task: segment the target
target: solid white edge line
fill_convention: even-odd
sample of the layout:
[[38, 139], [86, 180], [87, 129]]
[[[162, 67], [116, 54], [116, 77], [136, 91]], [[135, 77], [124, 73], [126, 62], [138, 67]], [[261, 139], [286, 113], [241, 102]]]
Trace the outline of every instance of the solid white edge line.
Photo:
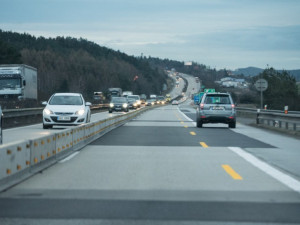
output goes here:
[[251, 154], [245, 151], [239, 147], [228, 147], [229, 149], [237, 154], [241, 157], [243, 158], [254, 166], [266, 173], [277, 180], [290, 188], [295, 191], [300, 193], [300, 183], [299, 181], [280, 171], [260, 160]]
[[64, 159], [60, 161], [59, 162], [59, 163], [63, 163], [71, 159], [77, 155], [78, 154], [79, 154], [78, 150], [77, 152], [75, 152], [69, 156]]
[[181, 111], [179, 107], [177, 108], [180, 113], [188, 120], [193, 123], [194, 126], [196, 126], [196, 122], [195, 122], [190, 118], [187, 116], [182, 112]]

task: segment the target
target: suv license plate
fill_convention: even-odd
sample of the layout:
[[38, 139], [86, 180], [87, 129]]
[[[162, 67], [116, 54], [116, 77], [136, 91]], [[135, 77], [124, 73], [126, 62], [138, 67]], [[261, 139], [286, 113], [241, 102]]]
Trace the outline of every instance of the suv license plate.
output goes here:
[[224, 107], [216, 106], [215, 107], [214, 105], [213, 110], [224, 110]]
[[58, 120], [61, 121], [70, 121], [71, 119], [71, 117], [69, 116], [62, 116], [58, 117]]

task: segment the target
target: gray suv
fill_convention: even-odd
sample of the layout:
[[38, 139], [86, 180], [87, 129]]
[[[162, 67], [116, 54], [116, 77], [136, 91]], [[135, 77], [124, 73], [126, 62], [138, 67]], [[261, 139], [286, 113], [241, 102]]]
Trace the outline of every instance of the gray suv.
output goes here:
[[228, 93], [205, 93], [202, 98], [200, 103], [197, 108], [196, 119], [197, 117], [197, 127], [201, 128], [204, 123], [223, 123], [228, 124], [229, 128], [235, 128], [236, 126], [236, 113], [235, 106], [232, 99], [231, 95]]

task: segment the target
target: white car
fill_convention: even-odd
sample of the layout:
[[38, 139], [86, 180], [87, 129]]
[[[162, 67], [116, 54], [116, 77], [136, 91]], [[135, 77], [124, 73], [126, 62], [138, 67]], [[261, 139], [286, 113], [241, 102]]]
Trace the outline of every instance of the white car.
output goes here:
[[56, 93], [51, 96], [48, 102], [41, 103], [46, 106], [43, 111], [43, 129], [51, 128], [55, 125], [65, 126], [72, 125], [78, 125], [90, 122], [91, 113], [90, 108], [91, 103], [85, 101], [82, 95], [78, 93]]
[[172, 103], [172, 105], [178, 105], [180, 103], [176, 100], [173, 100]]

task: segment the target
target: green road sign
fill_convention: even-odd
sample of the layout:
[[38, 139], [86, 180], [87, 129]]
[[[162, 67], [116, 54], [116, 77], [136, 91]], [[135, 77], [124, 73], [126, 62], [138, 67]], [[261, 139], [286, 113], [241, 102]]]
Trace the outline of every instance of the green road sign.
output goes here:
[[204, 89], [204, 92], [207, 93], [214, 93], [215, 91], [215, 89]]

